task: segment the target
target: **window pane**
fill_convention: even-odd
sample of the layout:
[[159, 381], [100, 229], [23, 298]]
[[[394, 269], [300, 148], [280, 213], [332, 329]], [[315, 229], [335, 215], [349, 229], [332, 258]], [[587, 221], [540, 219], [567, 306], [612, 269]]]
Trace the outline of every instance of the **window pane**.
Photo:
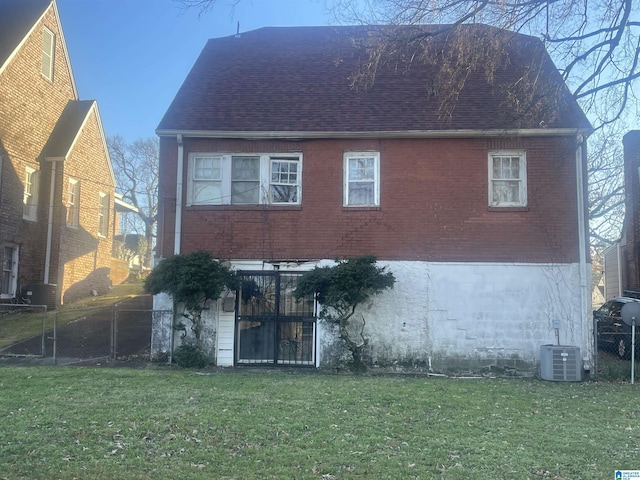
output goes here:
[[259, 181], [260, 172], [259, 157], [232, 157], [232, 180], [252, 180]]
[[519, 190], [520, 182], [516, 181], [495, 181], [493, 184], [493, 200], [494, 204], [509, 203], [520, 203], [520, 197]]
[[374, 205], [374, 186], [373, 182], [350, 182], [349, 184], [348, 205]]
[[219, 158], [203, 157], [196, 157], [195, 160], [194, 177], [197, 181], [199, 179], [212, 180], [221, 180], [221, 162]]
[[232, 183], [231, 200], [231, 204], [259, 204], [259, 182], [240, 182], [236, 181]]
[[193, 204], [220, 204], [222, 200], [221, 182], [204, 182], [200, 181], [198, 182], [194, 182], [193, 189]]
[[374, 169], [375, 162], [375, 158], [353, 158], [349, 160], [349, 180], [369, 180], [373, 181], [375, 177], [375, 167]]
[[273, 183], [296, 184], [297, 182], [297, 164], [294, 162], [290, 162], [272, 161], [271, 166], [271, 180]]
[[297, 195], [297, 186], [277, 185], [272, 185], [270, 190], [271, 196], [271, 201], [274, 203], [297, 203], [298, 200]]

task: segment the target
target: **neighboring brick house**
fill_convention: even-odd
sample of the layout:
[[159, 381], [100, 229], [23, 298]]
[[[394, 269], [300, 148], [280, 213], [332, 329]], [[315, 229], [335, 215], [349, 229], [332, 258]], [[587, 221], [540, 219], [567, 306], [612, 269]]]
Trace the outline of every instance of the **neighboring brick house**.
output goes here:
[[620, 241], [608, 248], [604, 253], [605, 296], [606, 300], [623, 295], [625, 290], [640, 291], [640, 130], [629, 131], [623, 138], [624, 156], [625, 215], [624, 223]]
[[[482, 40], [489, 36], [509, 46], [502, 65], [489, 77], [482, 68], [470, 68], [466, 83], [455, 93], [443, 78], [439, 60], [406, 62], [403, 57], [380, 63], [373, 83], [357, 84], [354, 73], [370, 59], [363, 45], [372, 27], [321, 27], [265, 28], [208, 42], [157, 128], [160, 138], [159, 257], [205, 249], [229, 263], [244, 277], [242, 295], [230, 293], [209, 310], [205, 345], [218, 365], [336, 365], [344, 352], [333, 328], [316, 320], [317, 307], [311, 299], [296, 301], [290, 296], [299, 275], [317, 265], [330, 265], [333, 259], [372, 254], [397, 277], [394, 289], [379, 296], [359, 312], [366, 318], [365, 334], [369, 337], [368, 361], [377, 366], [421, 366], [435, 370], [472, 369], [495, 366], [531, 369], [537, 364], [541, 344], [556, 343], [555, 327], [559, 326], [561, 343], [580, 346], [587, 369], [593, 353], [590, 314], [590, 263], [586, 241], [585, 138], [591, 126], [567, 90], [540, 40], [480, 25], [464, 25], [457, 33]], [[174, 346], [171, 325], [155, 324], [152, 347], [157, 356]], [[443, 98], [452, 93], [458, 99], [445, 110]], [[170, 305], [170, 298], [158, 295], [155, 306]]]
[[2, 269], [1, 300], [6, 301], [25, 294], [28, 289], [39, 303], [44, 300], [50, 306], [107, 289], [110, 283], [115, 181], [96, 102], [92, 100], [79, 100], [55, 0], [0, 0], [0, 258]]

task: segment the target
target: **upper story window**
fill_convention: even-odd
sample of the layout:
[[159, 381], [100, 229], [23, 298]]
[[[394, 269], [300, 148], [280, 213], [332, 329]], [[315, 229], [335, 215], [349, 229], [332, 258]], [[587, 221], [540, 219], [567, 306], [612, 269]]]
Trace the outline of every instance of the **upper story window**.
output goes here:
[[523, 207], [527, 205], [526, 157], [525, 151], [495, 151], [489, 153], [488, 176], [489, 174], [489, 206], [494, 207]]
[[344, 206], [380, 206], [380, 182], [379, 178], [380, 162], [380, 157], [378, 152], [348, 152], [344, 154]]
[[55, 34], [45, 27], [43, 30], [42, 57], [41, 74], [47, 79], [51, 81], [53, 78], [54, 68]]
[[23, 198], [23, 218], [26, 220], [33, 221], [37, 220], [38, 185], [39, 172], [31, 167], [26, 167], [25, 172], [25, 180]]
[[108, 237], [109, 203], [109, 197], [106, 193], [100, 192], [99, 195], [98, 222], [98, 235], [102, 237]]
[[76, 179], [70, 178], [68, 182], [67, 191], [67, 213], [66, 222], [68, 226], [77, 227], [79, 224], [80, 182]]
[[298, 203], [299, 185], [299, 161], [296, 159], [272, 157], [270, 161], [271, 176], [269, 193], [271, 203]]
[[187, 194], [187, 205], [253, 205], [264, 204], [295, 205], [300, 204], [301, 192], [301, 168], [302, 158], [300, 154], [258, 154], [238, 155], [207, 153], [190, 153], [189, 158]]

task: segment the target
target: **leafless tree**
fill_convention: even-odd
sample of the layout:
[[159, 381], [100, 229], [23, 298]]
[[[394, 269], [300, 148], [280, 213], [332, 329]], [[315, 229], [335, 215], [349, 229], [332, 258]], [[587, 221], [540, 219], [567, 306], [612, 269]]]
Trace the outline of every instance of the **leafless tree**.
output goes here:
[[593, 249], [600, 251], [618, 239], [620, 235], [624, 218], [624, 184], [622, 171], [623, 167], [623, 147], [620, 140], [624, 132], [625, 126], [624, 122], [618, 122], [595, 132], [590, 141], [587, 172], [589, 180], [588, 187], [588, 196], [591, 245]]
[[117, 182], [117, 189], [123, 196], [123, 200], [138, 208], [137, 217], [127, 225], [135, 232], [143, 234], [147, 241], [146, 253], [144, 257], [144, 264], [148, 266], [151, 264], [151, 252], [156, 233], [159, 155], [159, 148], [158, 139], [154, 137], [139, 139], [131, 143], [130, 143], [118, 135], [107, 138], [107, 143]]

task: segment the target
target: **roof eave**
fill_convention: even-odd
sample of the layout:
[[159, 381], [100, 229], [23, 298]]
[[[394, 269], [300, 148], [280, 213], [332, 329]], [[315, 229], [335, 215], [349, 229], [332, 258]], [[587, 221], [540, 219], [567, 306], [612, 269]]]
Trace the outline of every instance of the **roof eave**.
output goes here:
[[156, 134], [161, 137], [181, 135], [184, 137], [205, 138], [264, 139], [315, 139], [358, 138], [460, 138], [518, 136], [522, 137], [543, 136], [568, 136], [581, 135], [588, 136], [593, 130], [589, 128], [581, 127], [577, 128], [550, 128], [528, 129], [492, 129], [422, 130], [378, 131], [228, 131], [204, 130], [157, 129]]

